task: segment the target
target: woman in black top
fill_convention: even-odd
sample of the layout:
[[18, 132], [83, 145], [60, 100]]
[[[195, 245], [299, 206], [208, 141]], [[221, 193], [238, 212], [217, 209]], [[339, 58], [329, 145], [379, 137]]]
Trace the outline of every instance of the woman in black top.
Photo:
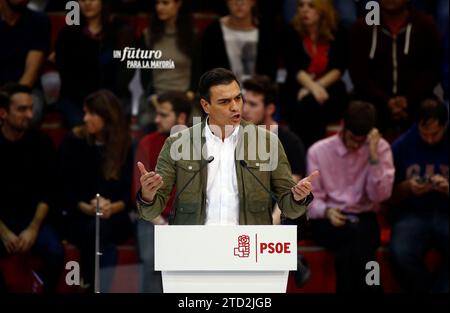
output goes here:
[[134, 33], [133, 29], [117, 18], [112, 18], [109, 13], [108, 1], [98, 0], [80, 0], [81, 26], [72, 25], [64, 27], [58, 36], [55, 48], [56, 63], [61, 79], [61, 88], [59, 104], [59, 108], [68, 127], [72, 127], [83, 124], [83, 99], [90, 94], [102, 88], [110, 90], [116, 94], [128, 108], [130, 95], [128, 85], [134, 74], [134, 70], [127, 68], [125, 63], [113, 58], [113, 51], [134, 46]]
[[340, 80], [346, 68], [347, 43], [346, 35], [342, 27], [339, 27], [336, 13], [331, 2], [323, 0], [299, 0], [297, 13], [290, 25], [286, 29], [283, 41], [285, 45], [285, 65], [287, 69], [287, 91], [288, 97], [286, 101], [288, 105], [285, 112], [290, 126], [304, 141], [307, 147], [325, 136], [326, 125], [331, 122], [338, 121], [341, 117], [347, 101], [345, 84]]
[[[115, 244], [125, 241], [130, 237], [132, 231], [127, 209], [129, 209], [132, 166], [131, 140], [126, 119], [123, 113], [120, 102], [112, 93], [106, 90], [101, 90], [85, 98], [84, 104], [84, 125], [74, 128], [71, 134], [66, 138], [61, 147], [60, 171], [62, 192], [62, 200], [63, 214], [67, 220], [66, 229], [66, 238], [80, 249], [82, 276], [92, 289], [94, 280], [94, 262], [96, 195], [100, 194], [101, 225], [100, 224], [101, 266], [112, 266], [116, 264], [117, 254]], [[107, 282], [105, 288], [109, 288]]]

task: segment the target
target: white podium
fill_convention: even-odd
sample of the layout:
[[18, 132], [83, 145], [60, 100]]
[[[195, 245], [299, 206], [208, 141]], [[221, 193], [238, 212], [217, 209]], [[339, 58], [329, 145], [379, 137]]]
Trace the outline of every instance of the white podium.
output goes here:
[[285, 225], [275, 226], [175, 226], [155, 226], [155, 270], [162, 271], [163, 292], [168, 293], [286, 293], [289, 270], [297, 270], [297, 226], [289, 226]]

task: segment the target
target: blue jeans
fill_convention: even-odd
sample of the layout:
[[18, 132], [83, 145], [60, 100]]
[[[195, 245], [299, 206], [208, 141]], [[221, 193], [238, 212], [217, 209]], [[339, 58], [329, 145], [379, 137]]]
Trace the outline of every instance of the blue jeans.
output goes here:
[[[405, 291], [416, 292], [449, 292], [448, 260], [449, 250], [449, 219], [447, 210], [435, 210], [428, 208], [424, 208], [425, 212], [407, 212], [399, 216], [397, 222], [393, 225], [391, 239], [391, 251], [392, 261], [400, 282]], [[435, 276], [427, 270], [424, 261], [425, 256], [431, 247], [435, 248], [442, 254], [444, 261], [442, 268]]]
[[139, 258], [141, 262], [140, 273], [140, 292], [145, 293], [163, 293], [161, 271], [154, 271], [154, 263], [155, 259], [154, 250], [154, 226], [151, 222], [139, 219], [137, 221], [137, 235]]
[[447, 0], [437, 0], [436, 7], [436, 18], [438, 26], [439, 29], [442, 34], [448, 34], [449, 20], [449, 1]]

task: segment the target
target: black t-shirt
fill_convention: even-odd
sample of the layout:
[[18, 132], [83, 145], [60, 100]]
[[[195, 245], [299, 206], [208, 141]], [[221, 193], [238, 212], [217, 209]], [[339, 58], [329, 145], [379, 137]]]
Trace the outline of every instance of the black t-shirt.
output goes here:
[[305, 148], [303, 143], [301, 139], [294, 133], [287, 128], [283, 126], [278, 126], [278, 136], [281, 143], [282, 144], [291, 167], [292, 174], [300, 175], [300, 176], [304, 177], [306, 173]]
[[48, 53], [50, 45], [50, 20], [45, 14], [32, 11], [27, 9], [19, 19], [15, 25], [11, 26], [6, 23], [0, 18], [0, 86], [9, 81], [18, 81], [24, 74], [26, 58], [29, 52], [33, 50], [40, 51]]
[[89, 35], [85, 26], [67, 26], [62, 29], [58, 36], [55, 47], [56, 59], [57, 68], [61, 78], [61, 97], [70, 99], [77, 102], [81, 107], [85, 97], [99, 89], [105, 88], [113, 92], [120, 98], [129, 96], [128, 85], [134, 74], [134, 70], [126, 68], [128, 67], [118, 59], [113, 59], [113, 51], [134, 46], [134, 34], [132, 28], [122, 21], [118, 19], [114, 19], [108, 26], [101, 38], [94, 38]]
[[31, 221], [36, 211], [37, 205], [40, 201], [52, 205], [54, 191], [56, 154], [51, 140], [44, 134], [37, 130], [28, 130], [20, 140], [13, 142], [6, 139], [0, 130], [0, 219], [27, 219]]

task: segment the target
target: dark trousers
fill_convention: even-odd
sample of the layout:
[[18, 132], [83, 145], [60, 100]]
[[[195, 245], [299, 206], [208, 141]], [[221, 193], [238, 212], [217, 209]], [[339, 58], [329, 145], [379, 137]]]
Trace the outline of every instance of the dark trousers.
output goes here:
[[[449, 274], [448, 270], [449, 262], [449, 222], [448, 209], [443, 210], [423, 208], [427, 210], [422, 212], [411, 211], [401, 214], [393, 225], [390, 245], [392, 259], [399, 281], [404, 290], [410, 292], [449, 292]], [[440, 270], [436, 273], [430, 273], [425, 264], [425, 256], [430, 248], [436, 248], [442, 255], [444, 261]]]
[[139, 258], [141, 262], [140, 275], [140, 293], [163, 293], [161, 271], [154, 271], [154, 262], [155, 258], [154, 251], [154, 245], [155, 235], [154, 226], [151, 222], [139, 219], [137, 221], [137, 238]]
[[[44, 223], [40, 228], [36, 241], [31, 251], [40, 257], [43, 261], [43, 266], [38, 273], [44, 283], [44, 292], [55, 292], [61, 272], [63, 268], [65, 252], [60, 239], [53, 228], [48, 224]], [[9, 229], [17, 235], [29, 225], [30, 220], [25, 220], [1, 219]], [[8, 254], [2, 241], [0, 241], [0, 258], [5, 258]]]
[[[129, 216], [125, 211], [112, 216], [108, 219], [100, 219], [100, 251], [102, 254], [100, 257], [100, 278], [101, 292], [109, 292], [112, 282], [114, 272], [114, 268], [117, 263], [118, 253], [116, 245], [123, 243], [130, 238], [133, 230]], [[95, 232], [96, 222], [95, 217], [89, 216], [77, 216], [70, 219], [67, 224], [67, 239], [76, 246], [80, 251], [80, 271], [85, 283], [89, 284], [89, 291], [94, 291], [95, 273]]]
[[344, 226], [338, 227], [333, 226], [328, 219], [323, 219], [313, 220], [311, 224], [314, 238], [318, 243], [335, 252], [336, 284], [336, 292], [341, 293], [374, 292], [381, 292], [381, 286], [370, 286], [366, 284], [366, 276], [369, 271], [365, 269], [368, 261], [376, 261], [375, 254], [380, 243], [379, 239], [380, 235], [379, 228], [375, 213], [367, 213], [359, 214], [359, 222], [353, 223], [348, 221]]
[[319, 104], [312, 95], [308, 95], [299, 102], [295, 102], [290, 105], [288, 111], [288, 121], [290, 129], [296, 133], [301, 138], [305, 145], [305, 148], [309, 148], [313, 144], [326, 136], [326, 127], [329, 123], [339, 121], [342, 117], [348, 101], [348, 97], [346, 91], [343, 81], [339, 81], [327, 88], [329, 99], [323, 104]]

